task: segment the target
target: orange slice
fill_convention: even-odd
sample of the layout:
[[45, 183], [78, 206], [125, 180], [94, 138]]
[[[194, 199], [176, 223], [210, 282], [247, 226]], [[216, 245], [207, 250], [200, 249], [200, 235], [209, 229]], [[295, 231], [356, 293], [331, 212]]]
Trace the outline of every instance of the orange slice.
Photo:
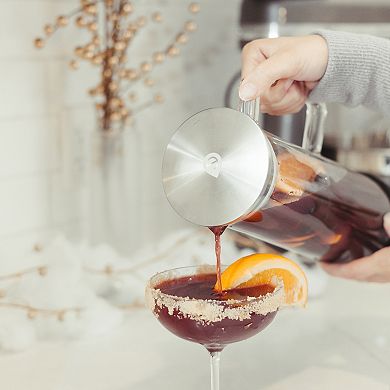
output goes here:
[[270, 284], [276, 286], [282, 283], [284, 288], [285, 296], [285, 304], [295, 306], [304, 306], [307, 301], [308, 289], [306, 276], [302, 269], [294, 262], [282, 256], [270, 253], [272, 254], [254, 254], [241, 258], [230, 265], [221, 275], [222, 289], [226, 291], [232, 289], [253, 287], [265, 284]]
[[294, 154], [288, 153], [282, 153], [278, 155], [279, 174], [276, 185], [276, 190], [289, 195], [292, 199], [287, 199], [281, 203], [288, 203], [295, 200], [294, 198], [302, 196], [304, 189], [304, 184], [314, 181], [317, 172], [308, 163], [301, 161]]

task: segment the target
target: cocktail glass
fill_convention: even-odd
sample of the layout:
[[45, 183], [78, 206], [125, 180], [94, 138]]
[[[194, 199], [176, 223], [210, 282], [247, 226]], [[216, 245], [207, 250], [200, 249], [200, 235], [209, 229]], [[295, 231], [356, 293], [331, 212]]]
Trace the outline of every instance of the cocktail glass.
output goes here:
[[219, 390], [219, 365], [221, 352], [226, 345], [246, 339], [258, 333], [271, 323], [284, 300], [284, 287], [279, 283], [271, 290], [264, 289], [264, 295], [255, 297], [246, 295], [245, 289], [241, 291], [236, 290], [229, 294], [222, 296], [212, 292], [216, 280], [215, 267], [207, 265], [178, 268], [158, 273], [150, 279], [146, 288], [146, 303], [162, 325], [175, 335], [184, 339], [201, 344], [209, 351], [211, 364], [211, 390]]

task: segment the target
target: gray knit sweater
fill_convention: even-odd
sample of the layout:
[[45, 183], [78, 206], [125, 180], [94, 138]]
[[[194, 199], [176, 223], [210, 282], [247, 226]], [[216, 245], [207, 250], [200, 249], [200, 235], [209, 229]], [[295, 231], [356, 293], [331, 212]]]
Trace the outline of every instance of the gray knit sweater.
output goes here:
[[319, 83], [309, 96], [309, 100], [313, 102], [336, 102], [345, 104], [350, 106], [363, 105], [386, 114], [390, 116], [390, 40], [373, 36], [334, 31], [322, 30], [317, 33], [326, 39], [329, 51], [329, 57], [326, 71]]

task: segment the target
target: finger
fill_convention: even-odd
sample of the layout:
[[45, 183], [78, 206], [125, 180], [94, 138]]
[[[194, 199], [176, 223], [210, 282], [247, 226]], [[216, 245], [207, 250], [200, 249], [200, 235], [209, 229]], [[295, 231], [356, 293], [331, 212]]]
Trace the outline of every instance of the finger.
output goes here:
[[271, 106], [262, 106], [261, 111], [262, 113], [266, 113], [273, 116], [279, 116], [291, 114], [294, 114], [298, 112], [304, 107], [305, 103], [304, 101], [300, 102], [296, 102], [295, 104], [284, 107], [286, 108], [280, 109], [275, 109]]
[[242, 65], [241, 70], [241, 74], [242, 80], [249, 74], [262, 62], [267, 58], [263, 52], [262, 49], [265, 40], [255, 40], [246, 44], [242, 49], [241, 58]]
[[388, 213], [384, 215], [383, 223], [384, 227], [384, 228], [389, 236], [390, 236], [390, 213]]
[[373, 270], [372, 269], [372, 260], [369, 256], [361, 259], [352, 261], [353, 262], [343, 264], [339, 264], [321, 263], [321, 267], [328, 273], [333, 276], [341, 278], [350, 279], [361, 281], [367, 281], [371, 278]]
[[281, 110], [276, 110], [271, 107], [272, 108], [262, 110], [263, 113], [266, 113], [273, 116], [280, 116], [292, 114], [295, 114], [301, 111], [305, 104], [304, 100], [301, 102], [296, 104], [285, 108]]
[[273, 104], [269, 104], [267, 100], [263, 99], [262, 98], [261, 111], [268, 113], [272, 115], [281, 115], [298, 112], [302, 108], [305, 103], [307, 97], [306, 92], [299, 84], [295, 84], [290, 87], [288, 91], [282, 100], [278, 102]]
[[330, 274], [336, 277], [338, 277], [355, 280], [381, 283], [390, 282], [390, 248], [384, 248], [369, 256], [355, 260], [349, 263], [343, 264], [338, 264], [320, 263], [323, 269]]
[[276, 104], [280, 102], [281, 102], [288, 92], [289, 88], [290, 88], [294, 81], [290, 79], [283, 79], [285, 80], [280, 80], [273, 86], [267, 91], [265, 93], [262, 97], [262, 101], [266, 104], [269, 105]]
[[320, 82], [316, 81], [307, 81], [306, 83], [305, 81], [306, 88], [310, 91], [314, 89], [318, 84]]
[[274, 82], [280, 79], [293, 79], [298, 70], [298, 64], [291, 58], [294, 58], [289, 51], [281, 51], [283, 52], [276, 53], [271, 57], [261, 62], [245, 77], [240, 86], [239, 95], [242, 100], [251, 100], [259, 96], [262, 96], [271, 86]]

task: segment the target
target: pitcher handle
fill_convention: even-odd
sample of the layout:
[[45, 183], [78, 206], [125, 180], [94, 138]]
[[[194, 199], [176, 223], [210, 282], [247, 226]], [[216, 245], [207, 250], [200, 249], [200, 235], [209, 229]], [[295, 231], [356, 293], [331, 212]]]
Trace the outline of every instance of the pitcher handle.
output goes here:
[[324, 135], [324, 125], [327, 114], [327, 106], [323, 103], [306, 103], [306, 117], [304, 130], [302, 144], [303, 148], [314, 153], [320, 153], [322, 148]]
[[244, 101], [240, 99], [239, 106], [239, 111], [247, 115], [253, 119], [256, 123], [258, 123], [260, 115], [260, 100], [261, 99], [257, 98], [256, 99], [248, 101]]

